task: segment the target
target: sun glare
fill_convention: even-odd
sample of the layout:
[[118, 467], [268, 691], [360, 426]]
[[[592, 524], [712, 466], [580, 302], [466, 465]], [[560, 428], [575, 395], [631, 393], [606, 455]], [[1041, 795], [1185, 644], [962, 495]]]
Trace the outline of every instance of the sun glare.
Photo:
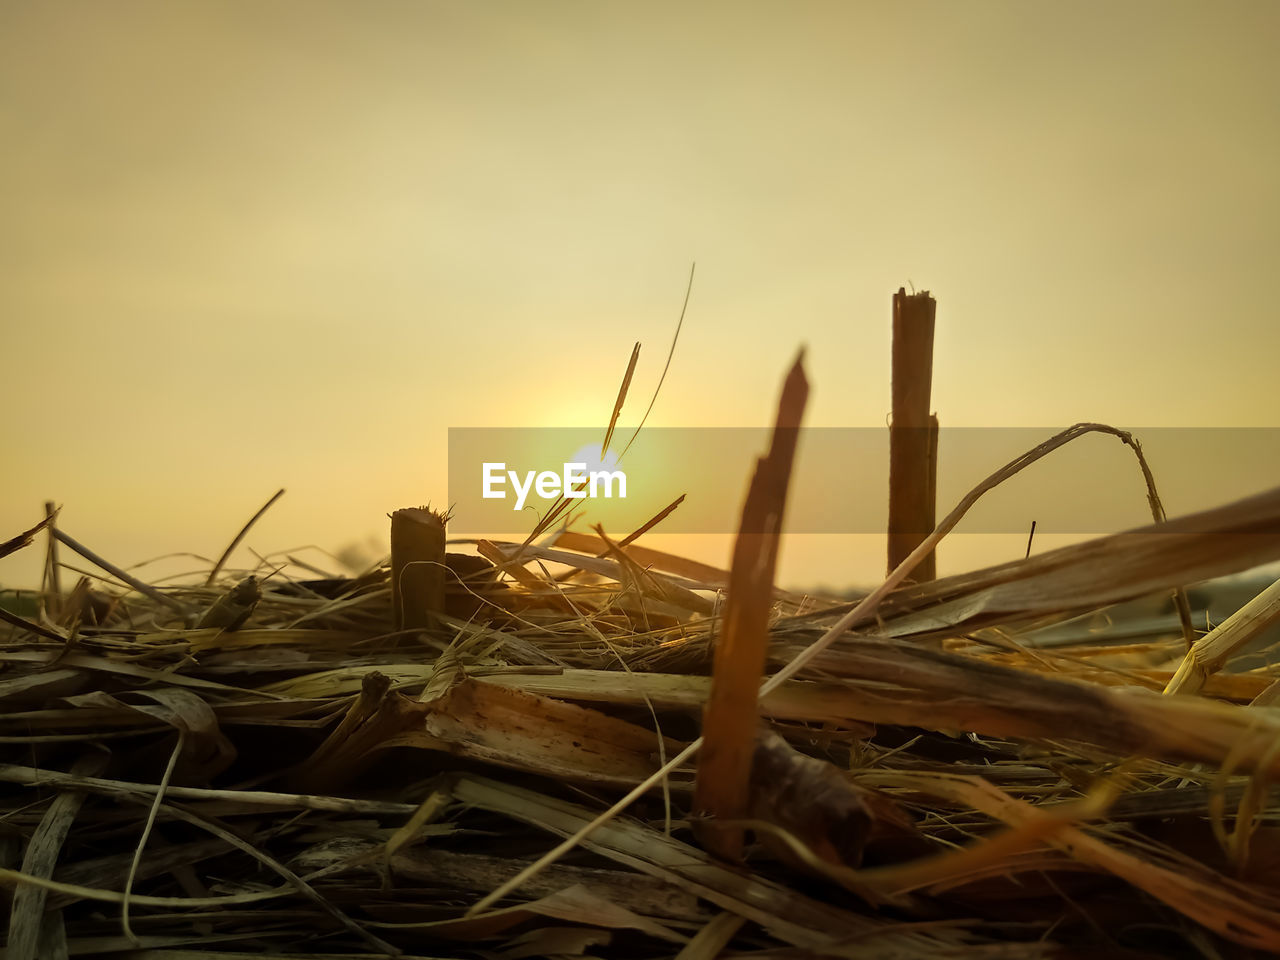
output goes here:
[[612, 448], [602, 456], [600, 444], [586, 444], [578, 449], [573, 455], [568, 462], [585, 464], [585, 472], [589, 474], [598, 471], [614, 471], [618, 469], [618, 455]]

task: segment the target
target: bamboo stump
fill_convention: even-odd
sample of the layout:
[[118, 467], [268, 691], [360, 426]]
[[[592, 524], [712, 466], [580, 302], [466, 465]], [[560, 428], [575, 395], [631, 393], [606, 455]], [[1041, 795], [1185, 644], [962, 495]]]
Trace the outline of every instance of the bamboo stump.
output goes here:
[[445, 516], [426, 507], [398, 509], [391, 515], [391, 578], [394, 623], [397, 630], [430, 629], [438, 625], [438, 615], [443, 612], [446, 579], [445, 552]]
[[[932, 367], [936, 301], [926, 292], [908, 294], [901, 288], [893, 297], [892, 414], [890, 433], [890, 479], [888, 535], [888, 571], [894, 570], [926, 537], [936, 526], [936, 459], [939, 421], [930, 412]], [[931, 552], [916, 569], [916, 580], [928, 581], [936, 578], [936, 556]]]

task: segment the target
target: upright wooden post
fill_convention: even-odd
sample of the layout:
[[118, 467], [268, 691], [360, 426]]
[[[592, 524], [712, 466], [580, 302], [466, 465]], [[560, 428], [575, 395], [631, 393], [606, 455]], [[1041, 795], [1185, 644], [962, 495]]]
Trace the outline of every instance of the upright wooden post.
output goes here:
[[391, 576], [393, 615], [396, 630], [433, 628], [438, 625], [437, 615], [443, 612], [446, 574], [445, 514], [434, 511], [427, 507], [398, 509], [391, 516]]
[[[890, 475], [888, 541], [888, 568], [891, 572], [935, 528], [936, 458], [938, 421], [930, 412], [932, 367], [936, 301], [926, 292], [909, 294], [901, 287], [893, 298], [892, 387], [892, 418], [890, 432]], [[935, 556], [931, 554], [916, 568], [916, 580], [933, 580], [936, 575]]]

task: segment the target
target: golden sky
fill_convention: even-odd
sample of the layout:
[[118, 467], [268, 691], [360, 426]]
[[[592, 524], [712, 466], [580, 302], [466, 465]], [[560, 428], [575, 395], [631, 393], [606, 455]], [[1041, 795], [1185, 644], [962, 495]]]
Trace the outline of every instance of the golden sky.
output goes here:
[[[807, 344], [811, 425], [882, 426], [889, 406], [889, 302], [900, 284], [931, 290], [939, 301], [933, 402], [945, 426], [1057, 426], [1094, 418], [1124, 426], [1280, 426], [1275, 380], [1280, 344], [1271, 283], [1280, 259], [1280, 3], [777, 2], [223, 2], [10, 0], [0, 6], [0, 307], [5, 451], [0, 479], [0, 540], [32, 524], [53, 498], [70, 533], [122, 565], [178, 550], [216, 556], [251, 513], [281, 485], [289, 490], [248, 541], [261, 551], [314, 543], [330, 550], [384, 531], [389, 509], [446, 498], [446, 430], [452, 426], [554, 426], [605, 422], [634, 340], [643, 341], [631, 422], [658, 380], [693, 260], [698, 271], [683, 335], [650, 423], [665, 426], [754, 426], [770, 421], [781, 377], [799, 345]], [[806, 537], [783, 549], [782, 578], [793, 583], [866, 581], [884, 566], [876, 539]], [[32, 583], [40, 560], [34, 550], [0, 562], [0, 583]], [[941, 573], [993, 556], [960, 544], [940, 558]], [[726, 562], [727, 546], [715, 543], [703, 559]], [[1203, 505], [1167, 498], [1171, 514]]]

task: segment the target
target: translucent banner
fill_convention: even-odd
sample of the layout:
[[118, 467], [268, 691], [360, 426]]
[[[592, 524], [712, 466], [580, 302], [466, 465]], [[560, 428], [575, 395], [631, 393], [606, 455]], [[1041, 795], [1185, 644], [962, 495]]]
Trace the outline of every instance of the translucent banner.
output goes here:
[[[603, 427], [585, 428], [458, 428], [449, 430], [449, 497], [453, 513], [450, 534], [523, 535], [561, 498], [567, 499], [580, 527], [600, 522], [611, 535], [625, 536], [682, 496], [684, 501], [656, 528], [663, 533], [732, 533], [738, 530], [742, 501], [757, 458], [768, 450], [768, 428], [645, 428], [623, 455], [631, 430], [621, 430], [602, 457]], [[1025, 533], [1034, 520], [1038, 533], [1103, 534], [1151, 523], [1144, 481], [1132, 451], [1112, 435], [1089, 434], [1053, 452], [983, 498], [956, 531], [962, 533]], [[801, 428], [784, 529], [793, 533], [884, 533], [887, 525], [889, 428], [811, 428]], [[1136, 428], [1131, 431], [1144, 449], [1169, 517], [1206, 509], [1280, 485], [1280, 428]], [[940, 518], [983, 478], [1058, 432], [1058, 428], [942, 428], [938, 442], [937, 509]]]

